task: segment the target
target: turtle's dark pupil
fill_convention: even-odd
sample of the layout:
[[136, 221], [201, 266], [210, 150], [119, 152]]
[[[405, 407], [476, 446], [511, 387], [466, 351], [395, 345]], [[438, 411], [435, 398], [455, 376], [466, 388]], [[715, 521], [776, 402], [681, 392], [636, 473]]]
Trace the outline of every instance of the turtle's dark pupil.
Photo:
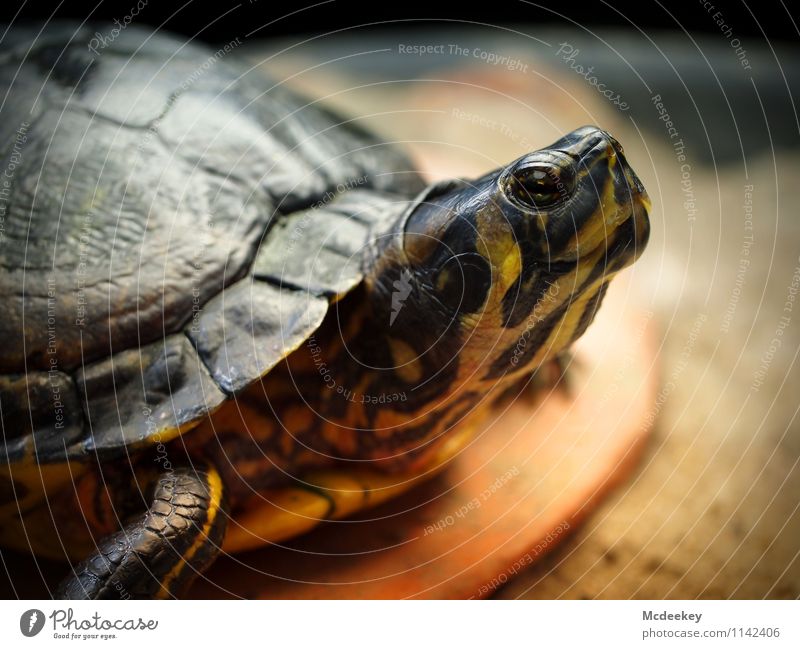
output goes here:
[[509, 180], [509, 189], [514, 198], [524, 205], [540, 208], [554, 204], [569, 195], [574, 187], [574, 173], [571, 169], [550, 164], [535, 164], [512, 170]]

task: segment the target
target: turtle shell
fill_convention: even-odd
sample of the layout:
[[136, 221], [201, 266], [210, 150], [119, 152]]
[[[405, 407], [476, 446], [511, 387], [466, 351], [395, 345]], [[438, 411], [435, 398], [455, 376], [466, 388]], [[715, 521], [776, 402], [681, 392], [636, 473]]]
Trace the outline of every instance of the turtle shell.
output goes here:
[[0, 294], [6, 311], [0, 322], [0, 401], [4, 436], [0, 460], [54, 462], [90, 455], [115, 456], [134, 444], [154, 444], [178, 435], [270, 369], [318, 328], [330, 304], [361, 281], [360, 252], [371, 237], [391, 224], [369, 196], [409, 198], [424, 186], [404, 155], [355, 124], [269, 80], [261, 70], [223, 52], [129, 26], [100, 46], [92, 40], [103, 28], [56, 25], [43, 30], [18, 30], [0, 45], [0, 91], [6, 100], [0, 109], [0, 161], [6, 173], [0, 182]]

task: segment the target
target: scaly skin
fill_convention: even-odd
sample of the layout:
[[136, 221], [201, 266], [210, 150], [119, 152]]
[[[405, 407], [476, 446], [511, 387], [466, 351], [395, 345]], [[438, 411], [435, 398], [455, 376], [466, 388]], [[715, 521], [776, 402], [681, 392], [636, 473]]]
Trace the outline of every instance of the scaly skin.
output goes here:
[[[442, 449], [475, 421], [507, 389], [562, 353], [588, 327], [612, 277], [640, 255], [648, 239], [648, 200], [616, 141], [600, 129], [587, 127], [471, 183], [460, 181], [434, 186], [399, 218], [390, 235], [377, 241], [366, 259], [363, 285], [332, 306], [320, 329], [277, 367], [221, 407], [191, 433], [172, 440], [167, 457], [182, 453], [215, 466], [230, 496], [232, 516], [254, 520], [256, 543], [279, 539], [308, 529], [308, 522], [336, 518], [381, 499], [369, 497], [372, 491], [394, 495], [401, 490], [380, 476], [395, 473], [403, 486], [442, 462]], [[141, 520], [101, 542], [98, 555], [82, 563], [60, 592], [64, 597], [109, 596], [124, 591], [135, 597], [170, 596], [181, 589], [213, 558], [222, 536], [222, 490], [196, 488], [191, 480], [174, 486], [162, 481], [159, 495]], [[252, 540], [239, 540], [231, 549], [253, 547]], [[273, 523], [287, 516], [296, 518], [277, 528]]]
[[203, 570], [213, 561], [219, 551], [225, 530], [227, 516], [221, 478], [214, 469], [179, 468], [158, 478], [154, 489], [152, 503], [146, 513], [120, 531], [101, 540], [96, 553], [75, 566], [72, 575], [64, 581], [55, 593], [57, 599], [104, 599], [165, 598], [177, 595]]

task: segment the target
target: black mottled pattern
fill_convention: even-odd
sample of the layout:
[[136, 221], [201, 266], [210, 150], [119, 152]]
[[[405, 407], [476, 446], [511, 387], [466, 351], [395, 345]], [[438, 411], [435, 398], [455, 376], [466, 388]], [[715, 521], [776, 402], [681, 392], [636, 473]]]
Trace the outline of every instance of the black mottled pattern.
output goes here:
[[587, 303], [574, 332], [571, 338], [570, 344], [574, 342], [583, 335], [588, 327], [594, 319], [598, 310], [607, 291], [609, 286], [609, 282], [605, 282], [590, 299]]
[[507, 328], [514, 328], [520, 325], [534, 310], [537, 304], [541, 302], [550, 286], [556, 282], [562, 276], [572, 271], [577, 266], [577, 262], [555, 262], [551, 264], [530, 261], [530, 265], [508, 289], [502, 300], [503, 316], [504, 314], [503, 326]]
[[522, 336], [507, 348], [492, 362], [483, 378], [493, 380], [499, 379], [509, 372], [526, 366], [533, 358], [548, 338], [553, 330], [561, 321], [568, 310], [573, 305], [569, 298], [529, 330], [530, 336]]
[[478, 311], [484, 303], [492, 285], [492, 270], [488, 261], [482, 256], [476, 253], [464, 253], [450, 258], [441, 267], [434, 279], [438, 297], [451, 312], [462, 314], [473, 313]]

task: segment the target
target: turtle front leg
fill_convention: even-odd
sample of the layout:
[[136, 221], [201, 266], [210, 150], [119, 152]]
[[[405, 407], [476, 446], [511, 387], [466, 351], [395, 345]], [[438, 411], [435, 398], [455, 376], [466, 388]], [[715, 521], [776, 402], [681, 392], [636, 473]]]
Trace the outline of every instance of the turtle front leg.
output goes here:
[[97, 552], [73, 568], [73, 574], [61, 583], [55, 594], [59, 599], [112, 599], [167, 598], [182, 593], [199, 573], [209, 566], [219, 553], [227, 521], [223, 484], [217, 471], [209, 466], [201, 469], [185, 467], [164, 473], [157, 479], [151, 506], [141, 518], [118, 532], [103, 539], [97, 548]]
[[571, 381], [572, 363], [581, 363], [576, 359], [571, 349], [566, 349], [561, 352], [554, 358], [544, 364], [536, 372], [531, 380], [531, 388], [534, 390], [549, 390], [558, 389], [563, 391], [568, 396], [572, 396], [573, 390], [573, 385]]
[[537, 403], [551, 391], [561, 391], [565, 396], [570, 397], [574, 396], [572, 386], [571, 375], [572, 371], [571, 364], [577, 362], [570, 350], [565, 350], [554, 358], [546, 362], [532, 374], [523, 375], [519, 380], [514, 382], [499, 396], [498, 403], [506, 403], [516, 400], [521, 400], [525, 403]]

